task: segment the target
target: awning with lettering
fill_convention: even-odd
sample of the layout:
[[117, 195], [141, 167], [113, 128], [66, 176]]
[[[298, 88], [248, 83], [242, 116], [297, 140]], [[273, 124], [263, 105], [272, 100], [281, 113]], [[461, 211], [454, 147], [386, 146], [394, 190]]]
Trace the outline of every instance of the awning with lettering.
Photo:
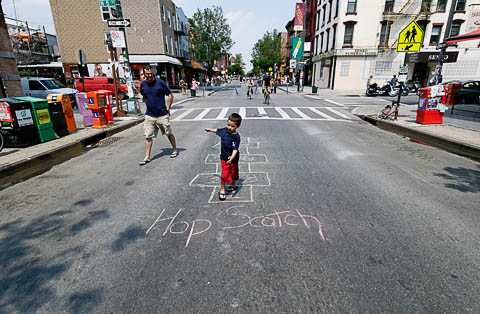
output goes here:
[[130, 63], [168, 63], [176, 65], [182, 66], [182, 62], [177, 59], [166, 55], [129, 55]]
[[480, 29], [471, 32], [456, 36], [451, 37], [446, 40], [446, 45], [452, 45], [458, 42], [473, 40], [476, 40], [480, 39]]

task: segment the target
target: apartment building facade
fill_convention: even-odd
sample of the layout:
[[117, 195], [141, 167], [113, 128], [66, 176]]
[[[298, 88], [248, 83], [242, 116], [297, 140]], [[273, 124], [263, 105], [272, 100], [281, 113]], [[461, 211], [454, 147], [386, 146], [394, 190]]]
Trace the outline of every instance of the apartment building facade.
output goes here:
[[[420, 52], [408, 53], [406, 60], [409, 67], [408, 80], [418, 79], [423, 86], [428, 85], [438, 61], [439, 51], [436, 46], [443, 40], [449, 12], [452, 0], [368, 0], [368, 5], [361, 0], [319, 0], [317, 14], [317, 23], [315, 40], [314, 73], [314, 84], [320, 88], [341, 89], [363, 89], [369, 76], [372, 75], [375, 82], [382, 84], [398, 72], [405, 59], [406, 52], [396, 52], [399, 34], [411, 21], [416, 21], [425, 33]], [[443, 80], [465, 80], [477, 77], [480, 73], [479, 63], [480, 57], [479, 40], [461, 42], [456, 46], [447, 48], [447, 58], [444, 65]], [[478, 29], [475, 20], [480, 14], [480, 0], [458, 0], [451, 28], [451, 36]]]
[[[108, 28], [107, 20], [121, 17], [130, 19], [132, 27], [127, 27], [125, 33], [133, 79], [142, 80], [142, 69], [145, 64], [153, 65], [157, 74], [164, 76], [169, 84], [175, 86], [185, 76], [184, 69], [186, 65], [190, 63], [186, 41], [186, 18], [182, 11], [177, 15], [177, 8], [171, 0], [117, 0], [117, 7], [100, 7], [98, 0], [73, 1], [67, 0], [50, 0], [50, 3], [66, 77], [68, 83], [72, 84], [75, 77], [79, 76], [77, 53], [80, 48], [85, 52], [90, 71], [100, 65], [109, 73], [111, 66], [111, 58], [105, 42], [105, 33], [119, 28]], [[124, 61], [121, 49], [117, 47], [117, 53], [121, 62]]]

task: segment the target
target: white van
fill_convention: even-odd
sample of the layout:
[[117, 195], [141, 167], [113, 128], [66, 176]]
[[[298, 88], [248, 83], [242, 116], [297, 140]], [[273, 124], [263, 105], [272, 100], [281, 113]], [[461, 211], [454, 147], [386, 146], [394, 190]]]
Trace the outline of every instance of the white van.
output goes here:
[[75, 99], [75, 94], [79, 92], [75, 89], [70, 88], [66, 88], [62, 83], [57, 80], [51, 78], [33, 77], [22, 77], [21, 80], [22, 88], [25, 96], [29, 96], [46, 99], [49, 94], [64, 94], [68, 95], [71, 100], [73, 106], [76, 104]]

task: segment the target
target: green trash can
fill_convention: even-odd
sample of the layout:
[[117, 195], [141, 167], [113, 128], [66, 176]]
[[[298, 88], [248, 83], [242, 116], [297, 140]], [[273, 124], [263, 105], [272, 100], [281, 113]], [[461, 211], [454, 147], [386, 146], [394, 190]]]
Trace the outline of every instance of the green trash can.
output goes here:
[[318, 87], [314, 86], [312, 86], [312, 93], [317, 94], [318, 90]]
[[191, 95], [191, 97], [196, 97], [196, 89], [190, 89]]
[[56, 139], [54, 128], [50, 115], [49, 110], [49, 105], [46, 99], [36, 98], [28, 96], [30, 97], [15, 97], [14, 99], [30, 102], [32, 106], [34, 119], [38, 130], [40, 142], [45, 142]]

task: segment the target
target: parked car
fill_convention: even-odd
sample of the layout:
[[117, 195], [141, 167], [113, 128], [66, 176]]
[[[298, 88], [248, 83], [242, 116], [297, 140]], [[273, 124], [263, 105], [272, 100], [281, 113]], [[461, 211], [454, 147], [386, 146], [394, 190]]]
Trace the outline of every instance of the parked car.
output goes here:
[[443, 83], [443, 85], [447, 85], [451, 83], [458, 83], [463, 84], [459, 94], [456, 99], [455, 104], [480, 104], [480, 81], [470, 80], [468, 81], [461, 82], [459, 81], [451, 81]]
[[62, 83], [57, 80], [51, 78], [33, 77], [22, 77], [21, 82], [22, 88], [25, 95], [34, 97], [46, 99], [49, 94], [64, 94], [68, 95], [72, 103], [72, 106], [76, 106], [75, 94], [79, 92], [75, 89], [65, 87]]
[[[104, 76], [106, 77], [91, 77], [77, 78], [76, 83], [77, 89], [82, 92], [84, 91], [83, 86], [85, 86], [85, 91], [87, 92], [91, 91], [104, 90], [108, 90], [115, 93], [113, 78]], [[128, 99], [128, 87], [124, 79], [120, 78], [120, 88], [119, 92], [121, 93], [123, 99]]]

